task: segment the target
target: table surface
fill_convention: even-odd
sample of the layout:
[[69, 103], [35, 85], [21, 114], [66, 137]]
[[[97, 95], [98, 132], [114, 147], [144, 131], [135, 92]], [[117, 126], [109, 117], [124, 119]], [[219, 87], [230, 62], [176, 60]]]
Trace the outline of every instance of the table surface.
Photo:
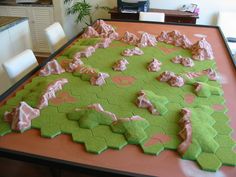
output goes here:
[[[1, 148], [14, 151], [21, 153], [27, 153], [27, 157], [34, 158], [30, 155], [36, 155], [45, 158], [50, 158], [58, 160], [63, 160], [66, 164], [70, 164], [74, 166], [87, 166], [90, 168], [101, 168], [102, 170], [109, 171], [144, 175], [161, 176], [173, 176], [177, 177], [188, 176], [204, 176], [208, 175], [213, 176], [224, 176], [233, 177], [236, 173], [236, 167], [223, 166], [218, 172], [213, 173], [201, 171], [195, 162], [181, 160], [180, 156], [174, 151], [168, 151], [166, 150], [157, 156], [152, 156], [143, 154], [138, 146], [132, 145], [128, 145], [119, 151], [110, 149], [99, 155], [90, 154], [85, 151], [83, 145], [73, 142], [70, 136], [64, 135], [60, 135], [53, 139], [48, 139], [40, 137], [40, 132], [37, 130], [29, 130], [22, 134], [14, 133], [9, 134], [0, 138], [0, 151], [1, 153]], [[223, 89], [225, 93], [226, 104], [229, 110], [228, 114], [231, 119], [231, 126], [236, 130], [236, 111], [235, 106], [236, 75], [235, 68], [230, 55], [218, 28], [201, 26], [190, 26], [153, 23], [133, 22], [109, 21], [108, 23], [116, 27], [117, 32], [122, 36], [126, 30], [137, 34], [143, 31], [156, 35], [157, 35], [162, 31], [178, 30], [182, 33], [187, 35], [195, 43], [199, 38], [197, 34], [206, 35], [209, 42], [212, 45], [215, 56], [218, 69], [224, 79]], [[233, 137], [236, 138], [236, 131], [234, 132]]]

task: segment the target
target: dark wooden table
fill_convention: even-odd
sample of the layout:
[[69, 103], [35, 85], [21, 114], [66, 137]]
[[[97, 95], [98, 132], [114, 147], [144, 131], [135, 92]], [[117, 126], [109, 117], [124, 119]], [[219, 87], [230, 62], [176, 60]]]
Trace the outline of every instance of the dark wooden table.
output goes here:
[[[197, 19], [199, 18], [198, 14], [188, 12], [184, 12], [177, 10], [156, 9], [150, 9], [150, 12], [158, 12], [165, 13], [165, 22], [185, 23], [196, 24]], [[111, 19], [134, 20], [139, 20], [139, 13], [123, 13], [119, 12], [117, 8], [115, 8], [109, 11], [109, 12], [111, 16]]]

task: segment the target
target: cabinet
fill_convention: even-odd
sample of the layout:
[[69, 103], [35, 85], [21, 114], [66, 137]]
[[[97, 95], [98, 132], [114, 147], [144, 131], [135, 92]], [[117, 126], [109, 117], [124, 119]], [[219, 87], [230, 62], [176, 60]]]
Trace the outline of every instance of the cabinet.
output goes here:
[[[165, 22], [183, 23], [196, 24], [196, 22], [199, 17], [197, 14], [192, 13], [188, 12], [184, 12], [176, 10], [157, 9], [156, 9], [150, 9], [150, 12], [160, 12], [165, 14]], [[122, 13], [117, 10], [117, 8], [115, 8], [109, 11], [109, 12], [111, 16], [111, 19], [134, 20], [139, 20], [139, 13]]]
[[5, 11], [6, 14], [3, 16], [11, 16], [24, 17], [28, 17], [29, 19], [29, 24], [31, 33], [31, 37], [33, 46], [33, 51], [38, 52], [50, 52], [49, 50], [48, 43], [46, 37], [43, 30], [54, 22], [53, 7], [37, 7], [11, 6], [4, 6]]

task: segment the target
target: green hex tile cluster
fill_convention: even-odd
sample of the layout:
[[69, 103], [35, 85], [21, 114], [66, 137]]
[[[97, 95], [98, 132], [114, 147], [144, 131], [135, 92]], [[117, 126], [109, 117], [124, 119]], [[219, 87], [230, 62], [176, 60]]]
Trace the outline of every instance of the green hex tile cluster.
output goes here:
[[[40, 129], [42, 137], [53, 138], [62, 133], [72, 135], [72, 140], [79, 143], [83, 143], [86, 151], [93, 153], [99, 154], [108, 148], [117, 149], [121, 149], [127, 144], [139, 144], [145, 154], [157, 155], [166, 149], [176, 150], [179, 145], [181, 140], [178, 136], [180, 129], [178, 122], [180, 118], [179, 111], [183, 106], [193, 110], [193, 118], [194, 130], [192, 143], [183, 158], [197, 161], [200, 167], [205, 170], [216, 171], [222, 164], [236, 166], [235, 153], [232, 149], [235, 147], [235, 142], [230, 136], [232, 130], [229, 125], [229, 119], [225, 113], [228, 110], [214, 112], [206, 107], [195, 107], [199, 105], [206, 105], [210, 107], [219, 104], [224, 105], [225, 101], [221, 91], [220, 84], [214, 81], [209, 81], [207, 77], [203, 76], [186, 82], [184, 86], [180, 88], [172, 88], [165, 84], [156, 82], [157, 73], [151, 73], [146, 71], [146, 65], [150, 60], [150, 58], [158, 58], [162, 63], [160, 73], [167, 70], [172, 71], [178, 74], [190, 72], [194, 72], [216, 67], [214, 60], [196, 61], [194, 67], [189, 68], [171, 64], [170, 59], [177, 55], [181, 55], [187, 57], [191, 57], [191, 51], [179, 48], [159, 42], [157, 47], [147, 47], [142, 49], [145, 54], [141, 56], [135, 56], [128, 58], [129, 65], [129, 69], [117, 75], [112, 69], [113, 64], [120, 57], [120, 53], [127, 48], [134, 47], [114, 40], [108, 49], [98, 49], [89, 59], [83, 60], [85, 65], [107, 73], [111, 76], [103, 87], [92, 87], [89, 82], [84, 82], [88, 77], [69, 73], [64, 73], [60, 75], [52, 75], [45, 77], [35, 77], [31, 82], [26, 85], [24, 89], [16, 93], [16, 96], [9, 100], [6, 105], [0, 108], [0, 137], [11, 132], [10, 125], [3, 120], [3, 115], [6, 110], [10, 111], [12, 107], [18, 105], [20, 101], [24, 100], [34, 107], [38, 102], [39, 93], [43, 90], [47, 83], [63, 77], [68, 79], [69, 83], [64, 86], [62, 91], [70, 93], [78, 101], [75, 103], [63, 103], [59, 105], [54, 105], [49, 102], [49, 106], [41, 111], [41, 115], [37, 118], [32, 120], [32, 128]], [[112, 123], [108, 120], [102, 114], [81, 112], [78, 116], [71, 114], [74, 120], [68, 119], [67, 114], [73, 112], [75, 108], [84, 107], [96, 102], [103, 105], [105, 109], [110, 111], [121, 117], [131, 117], [134, 115], [142, 116], [146, 120], [134, 121], [121, 121], [126, 119], [120, 119], [116, 122]], [[80, 39], [72, 44], [60, 57], [57, 57], [60, 62], [65, 64], [71, 61], [75, 53], [83, 50], [88, 46], [97, 44], [101, 39], [99, 38], [93, 38], [89, 39]], [[146, 90], [149, 98], [157, 108], [161, 109], [162, 116], [154, 115], [150, 114], [147, 110], [138, 108], [134, 103], [136, 99], [136, 93], [141, 90]], [[186, 103], [184, 99], [186, 94], [193, 94], [194, 90], [193, 84], [197, 82], [203, 82], [205, 90], [200, 95], [195, 97], [192, 103]], [[113, 82], [112, 78], [117, 76], [130, 77], [135, 78], [131, 84], [127, 86], [120, 85]], [[155, 138], [155, 134], [162, 134], [164, 139]], [[80, 120], [85, 127], [90, 127], [91, 129], [80, 127]], [[164, 96], [167, 99], [159, 99]], [[153, 92], [159, 97], [154, 96]]]
[[97, 43], [101, 41], [101, 38], [90, 38], [88, 39], [80, 39], [73, 44], [75, 45], [73, 45], [64, 51], [62, 55], [67, 57], [71, 59], [72, 59], [74, 55], [78, 52], [85, 50], [88, 46], [92, 46], [97, 44]]
[[195, 88], [195, 93], [200, 97], [205, 97], [207, 98], [211, 96], [212, 95], [221, 95], [219, 96], [223, 95], [223, 91], [218, 87], [209, 85], [209, 84], [202, 82], [198, 82], [196, 83], [198, 88], [200, 89], [196, 90]]
[[218, 148], [219, 148], [219, 144], [214, 139], [217, 134], [217, 132], [213, 127], [214, 123], [215, 125], [215, 120], [210, 115], [214, 112], [209, 107], [203, 106], [198, 106], [200, 107], [192, 108], [187, 108], [192, 111], [191, 112], [191, 119], [190, 117], [192, 128], [192, 138], [193, 142], [190, 146], [190, 147], [187, 151], [187, 153], [185, 153], [184, 158], [189, 159], [194, 159], [192, 158], [198, 155], [195, 153], [199, 153], [199, 149], [204, 152], [209, 153], [215, 153]]
[[12, 132], [10, 125], [10, 124], [4, 121], [4, 113], [7, 111], [11, 111], [12, 107], [13, 106], [8, 106], [6, 105], [0, 108], [0, 136], [3, 136], [7, 134]]
[[95, 128], [91, 130], [94, 136], [103, 138], [104, 140], [105, 138], [106, 143], [109, 148], [116, 149], [120, 150], [121, 149], [126, 145], [128, 144], [128, 143], [125, 138], [122, 134], [113, 133], [110, 127], [108, 126], [100, 125], [102, 126], [95, 127]]
[[148, 137], [145, 131], [145, 130], [149, 125], [148, 121], [147, 121], [144, 119], [138, 119], [126, 118], [122, 118], [124, 119], [119, 119], [112, 124], [111, 127], [112, 131], [116, 133], [124, 134], [129, 144], [139, 144]]
[[78, 121], [80, 127], [83, 128], [91, 129], [94, 128], [99, 125], [111, 125], [113, 121], [111, 117], [105, 113], [96, 111], [97, 110], [88, 109], [84, 109], [82, 110], [74, 111], [67, 114], [67, 116], [69, 120]]
[[148, 100], [151, 102], [155, 109], [157, 109], [157, 111], [158, 111], [160, 115], [165, 115], [168, 111], [167, 107], [166, 109], [166, 105], [169, 101], [168, 100], [165, 96], [161, 96], [157, 95], [153, 92], [149, 90], [142, 90], [143, 94], [144, 92], [145, 94], [146, 95]]
[[[79, 77], [84, 81], [89, 81], [90, 80], [92, 75], [90, 74], [84, 73], [80, 73], [80, 71], [74, 71], [73, 74], [74, 76]], [[95, 69], [88, 65], [84, 65], [84, 67], [85, 67], [89, 70], [93, 70], [97, 73], [100, 71], [96, 69]]]

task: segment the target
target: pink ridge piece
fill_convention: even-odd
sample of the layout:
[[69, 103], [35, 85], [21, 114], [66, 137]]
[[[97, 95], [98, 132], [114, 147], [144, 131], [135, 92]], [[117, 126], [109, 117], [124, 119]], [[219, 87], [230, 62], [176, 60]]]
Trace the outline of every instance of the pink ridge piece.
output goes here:
[[23, 132], [25, 130], [31, 127], [31, 120], [39, 116], [40, 114], [40, 113], [39, 109], [35, 109], [31, 107], [25, 102], [20, 102], [19, 106], [15, 108], [10, 112], [5, 112], [4, 116], [4, 120], [10, 123], [11, 123], [11, 129], [14, 130]]
[[122, 55], [125, 56], [141, 55], [145, 54], [144, 53], [140, 48], [136, 47], [133, 49], [127, 49], [122, 52]]
[[179, 55], [179, 56], [174, 57], [171, 61], [174, 63], [179, 64], [181, 64], [186, 67], [193, 67], [194, 65], [194, 63], [192, 59], [187, 57], [183, 57]]
[[150, 46], [155, 46], [157, 45], [157, 41], [155, 37], [155, 36], [152, 35], [145, 32], [145, 33], [142, 34], [140, 40], [138, 42], [137, 46], [141, 48], [143, 47]]
[[42, 76], [48, 76], [52, 74], [60, 74], [65, 72], [65, 71], [58, 62], [54, 59], [52, 61], [48, 62], [44, 68], [40, 70], [39, 75]]
[[186, 151], [187, 151], [189, 146], [191, 145], [192, 141], [192, 127], [190, 117], [191, 119], [191, 111], [186, 108], [183, 108], [181, 111], [182, 117], [179, 122], [179, 124], [182, 129], [179, 133], [179, 135], [183, 141], [182, 142], [178, 147], [178, 152], [182, 155], [184, 155]]
[[84, 51], [77, 52], [74, 56], [73, 58], [75, 59], [79, 59], [83, 57], [86, 57], [87, 58], [91, 56], [95, 51], [95, 47], [91, 46], [87, 47]]
[[168, 82], [170, 86], [171, 85], [173, 87], [182, 87], [184, 84], [184, 79], [180, 76], [176, 75], [172, 72], [168, 71], [163, 72], [159, 77], [158, 80], [162, 82]]
[[192, 58], [196, 60], [200, 60], [200, 61], [209, 59], [210, 60], [214, 59], [214, 56], [213, 51], [211, 45], [207, 42], [205, 38], [202, 38], [202, 39], [195, 43], [192, 47]]
[[136, 45], [138, 42], [139, 38], [134, 34], [127, 31], [126, 31], [124, 35], [121, 39], [121, 41], [122, 41], [131, 45]]
[[157, 38], [158, 41], [167, 43], [168, 44], [172, 44], [178, 47], [186, 48], [187, 49], [191, 49], [192, 45], [192, 42], [185, 36], [187, 35], [182, 35], [179, 31], [175, 30], [173, 31], [167, 32], [165, 31], [161, 32], [161, 33]]
[[98, 33], [101, 37], [103, 37], [112, 39], [116, 39], [120, 36], [118, 34], [112, 26], [107, 24], [102, 20], [97, 20], [95, 24], [94, 23], [93, 27]]
[[159, 113], [155, 107], [150, 101], [147, 97], [144, 91], [140, 91], [138, 94], [138, 97], [136, 101], [136, 105], [140, 108], [147, 108], [150, 113], [151, 111], [151, 114], [159, 115]]
[[68, 80], [64, 78], [60, 79], [59, 79], [49, 84], [47, 88], [42, 95], [40, 99], [40, 101], [37, 107], [39, 109], [41, 109], [47, 106], [48, 106], [48, 101], [51, 99], [56, 97], [56, 92], [60, 90], [62, 90], [62, 86], [66, 84], [67, 82], [68, 84]]
[[146, 120], [140, 116], [136, 115], [134, 116], [133, 116], [129, 118], [123, 118], [118, 120], [122, 122], [134, 121], [138, 121], [142, 120], [140, 121]]
[[216, 80], [218, 79], [218, 75], [217, 75], [216, 71], [210, 68], [207, 69], [199, 72], [190, 72], [186, 74], [185, 74], [187, 78], [192, 79], [196, 78], [197, 77], [204, 76], [204, 75], [208, 76], [209, 80], [217, 81]]
[[124, 58], [120, 60], [119, 60], [114, 64], [113, 69], [113, 70], [118, 71], [123, 71], [127, 69], [127, 66], [125, 66], [129, 64], [129, 62]]
[[[106, 114], [110, 117], [112, 117], [110, 118], [114, 121], [117, 121], [117, 118], [115, 114], [108, 111], [105, 111], [103, 107], [100, 105], [102, 104], [96, 103], [95, 104], [89, 105], [84, 109], [88, 109], [95, 110], [98, 112], [102, 112]], [[83, 109], [77, 108], [76, 111], [82, 110]]]
[[105, 48], [109, 47], [112, 42], [113, 41], [109, 38], [103, 38], [101, 42], [97, 43], [94, 47], [97, 49], [98, 48]]
[[152, 72], [156, 72], [160, 70], [161, 68], [160, 67], [162, 64], [160, 61], [154, 58], [153, 59], [149, 64], [147, 68], [148, 70], [148, 71]]
[[70, 62], [67, 68], [66, 69], [67, 72], [74, 72], [76, 69], [77, 68], [84, 64], [80, 58], [76, 58], [78, 59], [74, 59], [71, 63]]
[[84, 33], [83, 33], [81, 37], [84, 38], [93, 38], [96, 37], [94, 38], [99, 37], [99, 34], [98, 33], [92, 26], [88, 26]]
[[90, 81], [92, 85], [95, 85], [100, 86], [104, 84], [105, 84], [105, 79], [111, 76], [108, 75], [110, 74], [104, 73], [99, 72], [99, 73], [94, 74], [91, 78]]

